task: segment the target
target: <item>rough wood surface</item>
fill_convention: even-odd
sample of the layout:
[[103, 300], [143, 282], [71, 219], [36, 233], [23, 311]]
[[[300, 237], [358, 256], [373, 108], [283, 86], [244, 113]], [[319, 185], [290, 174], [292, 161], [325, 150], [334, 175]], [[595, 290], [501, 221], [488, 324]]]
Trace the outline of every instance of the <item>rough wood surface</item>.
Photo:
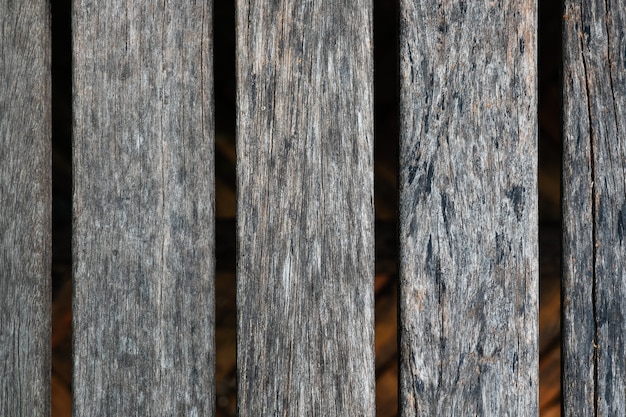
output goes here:
[[0, 0], [0, 415], [20, 417], [48, 417], [50, 408], [50, 275], [51, 253], [51, 109], [49, 5], [47, 1], [18, 2], [7, 0]]
[[626, 43], [626, 11], [623, 2], [607, 1], [565, 1], [563, 25], [564, 64], [563, 69], [563, 229], [563, 387], [565, 416], [611, 416], [626, 415], [626, 283], [626, 263], [626, 138]]
[[335, 2], [304, 2], [288, 0], [280, 2], [239, 2], [237, 11], [238, 187], [238, 410], [240, 416], [371, 416], [375, 415], [374, 363], [374, 316], [373, 115], [372, 10], [371, 1]]
[[401, 137], [400, 166], [400, 362], [401, 416], [532, 416], [538, 414], [538, 301], [536, 55], [536, 5], [533, 0], [488, 2], [432, 2], [420, 0], [402, 0], [400, 16]]
[[74, 416], [204, 416], [214, 415], [214, 316], [213, 293], [214, 267], [213, 136], [211, 2], [167, 3], [75, 0], [73, 4], [74, 183], [73, 232], [74, 273]]

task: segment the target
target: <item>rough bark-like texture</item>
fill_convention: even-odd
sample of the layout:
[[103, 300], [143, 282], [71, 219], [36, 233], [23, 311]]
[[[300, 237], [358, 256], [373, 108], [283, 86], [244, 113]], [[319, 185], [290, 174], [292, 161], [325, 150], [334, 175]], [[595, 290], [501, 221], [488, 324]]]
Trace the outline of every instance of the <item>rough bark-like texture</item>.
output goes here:
[[50, 408], [50, 274], [51, 252], [51, 116], [49, 3], [41, 0], [24, 2], [0, 0], [0, 415], [16, 417], [48, 417]]
[[621, 1], [569, 1], [565, 2], [563, 26], [564, 64], [563, 79], [564, 121], [563, 166], [563, 385], [565, 416], [626, 416], [626, 269], [626, 135], [626, 9]]
[[238, 164], [238, 408], [240, 416], [369, 416], [375, 415], [373, 278], [374, 272], [372, 3], [368, 0], [331, 2], [285, 1], [251, 2], [240, 0], [237, 8], [238, 138], [237, 144]]
[[74, 416], [211, 416], [214, 412], [214, 316], [213, 293], [214, 266], [213, 135], [211, 2], [168, 3], [77, 0], [73, 2], [74, 184]]
[[536, 3], [532, 0], [492, 2], [401, 0], [400, 41], [401, 60], [400, 253], [401, 290], [400, 305], [401, 416], [529, 416], [538, 415], [538, 299], [536, 55]]

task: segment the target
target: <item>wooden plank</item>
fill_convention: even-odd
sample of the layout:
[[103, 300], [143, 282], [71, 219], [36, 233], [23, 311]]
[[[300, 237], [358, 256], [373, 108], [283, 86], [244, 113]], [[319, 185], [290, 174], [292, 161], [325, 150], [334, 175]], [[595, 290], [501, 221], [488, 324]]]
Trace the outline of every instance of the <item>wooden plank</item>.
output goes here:
[[51, 106], [49, 2], [45, 1], [18, 2], [2, 0], [0, 4], [0, 269], [0, 416], [41, 417], [48, 416], [50, 411], [50, 308], [51, 226]]
[[76, 416], [186, 415], [184, 416], [214, 415], [214, 259], [213, 136], [211, 2], [167, 3], [77, 0], [73, 1], [74, 196], [74, 411]]
[[304, 2], [288, 0], [280, 2], [238, 2], [237, 14], [238, 136], [237, 140], [238, 230], [238, 410], [240, 416], [287, 416], [329, 415], [373, 416], [375, 412], [374, 331], [373, 104], [372, 1], [334, 2]]
[[421, 0], [402, 0], [400, 15], [401, 139], [400, 162], [400, 383], [402, 416], [441, 416], [464, 415], [495, 416], [529, 416], [538, 415], [538, 295], [536, 13], [534, 0], [487, 2], [433, 2]]
[[563, 166], [563, 387], [565, 416], [609, 416], [626, 415], [626, 308], [624, 301], [626, 294], [626, 173], [626, 58], [624, 53], [626, 46], [626, 11], [622, 2], [606, 1], [576, 1], [566, 0], [563, 27], [564, 64], [563, 71], [563, 121], [564, 127]]
[[[397, 237], [397, 223], [394, 221], [376, 220], [375, 225], [375, 241], [376, 275], [392, 275], [397, 274], [397, 245], [395, 245]], [[216, 223], [215, 235], [219, 245], [216, 249], [216, 269], [219, 271], [234, 271], [236, 263], [236, 223], [235, 219], [221, 219], [217, 218]]]

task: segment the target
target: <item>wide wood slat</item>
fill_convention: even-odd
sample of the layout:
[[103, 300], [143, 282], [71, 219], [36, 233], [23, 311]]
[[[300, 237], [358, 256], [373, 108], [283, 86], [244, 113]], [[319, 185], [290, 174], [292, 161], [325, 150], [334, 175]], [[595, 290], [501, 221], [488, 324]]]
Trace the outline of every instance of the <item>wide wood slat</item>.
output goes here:
[[50, 408], [50, 276], [51, 254], [51, 106], [49, 5], [47, 1], [18, 2], [2, 0], [0, 4], [0, 415], [19, 417], [48, 417]]
[[400, 398], [401, 416], [532, 416], [538, 414], [538, 290], [536, 4], [534, 0], [487, 2], [435, 2], [420, 0], [402, 0], [400, 16], [401, 137], [400, 164]]
[[566, 0], [563, 21], [564, 64], [563, 69], [563, 376], [564, 411], [566, 416], [611, 416], [626, 415], [626, 305], [626, 241], [626, 109], [626, 12], [623, 2], [590, 0], [580, 1]]
[[214, 414], [214, 308], [213, 299], [214, 259], [213, 136], [211, 2], [167, 2], [74, 0], [73, 5], [74, 204], [73, 209], [74, 303], [74, 416], [209, 416]]
[[238, 276], [238, 411], [240, 416], [371, 416], [375, 415], [374, 364], [374, 329], [373, 104], [372, 5], [370, 1], [334, 2], [306, 2], [288, 0], [279, 2], [238, 2], [237, 14], [238, 136], [237, 140], [238, 244], [237, 272]]

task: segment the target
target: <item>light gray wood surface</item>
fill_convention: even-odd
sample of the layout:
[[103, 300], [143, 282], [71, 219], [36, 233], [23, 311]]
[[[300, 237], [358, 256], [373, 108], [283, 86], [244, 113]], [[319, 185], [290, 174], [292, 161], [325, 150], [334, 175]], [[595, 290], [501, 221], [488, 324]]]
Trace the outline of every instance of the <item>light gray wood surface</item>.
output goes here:
[[402, 416], [538, 416], [538, 278], [537, 157], [536, 4], [533, 0], [489, 2], [433, 2], [421, 0], [402, 0], [400, 15], [401, 144], [400, 157], [400, 407]]
[[369, 416], [375, 415], [374, 334], [373, 96], [372, 5], [370, 1], [334, 2], [305, 2], [290, 0], [279, 2], [238, 2], [237, 15], [238, 136], [237, 140], [238, 246], [237, 268], [238, 278], [238, 410], [240, 416]]
[[74, 204], [73, 208], [74, 304], [74, 416], [211, 416], [214, 412], [214, 310], [213, 296], [214, 264], [213, 130], [211, 2], [166, 3], [77, 0], [73, 2]]
[[0, 415], [19, 417], [48, 417], [50, 409], [50, 275], [51, 253], [51, 108], [49, 2], [43, 1], [19, 2], [0, 0]]
[[626, 37], [626, 10], [623, 2], [605, 1], [576, 1], [566, 0], [563, 21], [564, 64], [563, 69], [563, 350], [563, 380], [564, 408], [566, 416], [611, 416], [626, 415], [626, 305], [626, 243], [624, 237], [626, 230]]

